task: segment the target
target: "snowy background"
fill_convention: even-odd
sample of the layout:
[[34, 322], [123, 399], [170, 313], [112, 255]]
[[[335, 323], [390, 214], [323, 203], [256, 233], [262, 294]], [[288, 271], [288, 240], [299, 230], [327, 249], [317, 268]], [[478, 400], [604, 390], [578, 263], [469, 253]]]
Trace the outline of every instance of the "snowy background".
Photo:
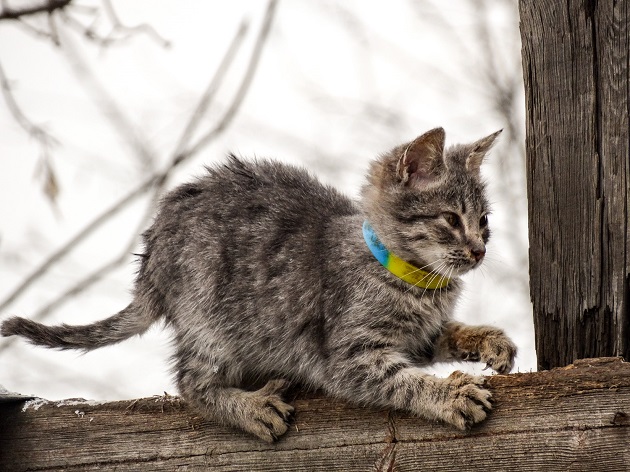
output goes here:
[[[113, 314], [127, 305], [136, 267], [132, 253], [139, 251], [137, 235], [149, 224], [156, 195], [202, 172], [203, 165], [220, 161], [229, 150], [245, 156], [271, 157], [305, 166], [322, 179], [355, 197], [371, 158], [436, 126], [446, 128], [447, 144], [471, 141], [503, 128], [499, 144], [493, 150], [484, 171], [491, 188], [493, 237], [482, 269], [467, 276], [467, 290], [458, 307], [457, 318], [466, 322], [491, 324], [504, 328], [520, 348], [516, 369], [522, 372], [536, 368], [528, 287], [526, 199], [525, 195], [523, 97], [516, 1], [452, 0], [448, 2], [403, 0], [383, 1], [282, 0], [272, 9], [263, 1], [204, 2], [200, 0], [144, 1], [81, 0], [56, 13], [0, 21], [0, 70], [4, 94], [0, 107], [0, 320], [11, 315], [35, 317], [47, 323], [85, 324]], [[176, 392], [169, 373], [171, 348], [168, 331], [156, 325], [145, 336], [83, 355], [32, 347], [20, 339], [0, 339], [0, 383], [10, 390], [49, 398], [122, 399]], [[169, 172], [163, 186], [141, 185], [171, 168], [178, 153], [186, 158]], [[208, 84], [214, 84], [206, 113], [194, 115]], [[183, 133], [190, 120], [198, 126], [191, 134]], [[14, 0], [2, 3], [16, 8], [26, 3]], [[138, 195], [122, 205], [120, 200], [134, 192]], [[446, 374], [453, 366], [433, 370]]]

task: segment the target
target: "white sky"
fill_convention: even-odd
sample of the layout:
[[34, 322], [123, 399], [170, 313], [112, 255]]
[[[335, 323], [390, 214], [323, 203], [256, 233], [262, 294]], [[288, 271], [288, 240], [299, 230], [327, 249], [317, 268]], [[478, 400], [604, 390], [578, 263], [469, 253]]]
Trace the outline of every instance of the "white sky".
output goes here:
[[[243, 18], [251, 22], [242, 57], [235, 63], [204, 126], [209, 128], [229, 102], [260, 25], [265, 3], [258, 1], [207, 2], [190, 0], [113, 2], [124, 24], [148, 23], [173, 45], [166, 50], [142, 33], [125, 43], [102, 50], [60, 23], [61, 49], [13, 24], [0, 23], [0, 62], [11, 81], [14, 98], [31, 121], [44, 127], [61, 142], [51, 153], [61, 192], [54, 210], [43, 193], [38, 175], [39, 146], [13, 119], [4, 103], [0, 101], [0, 301], [4, 298], [38, 265], [107, 207], [132, 189], [148, 175], [119, 132], [107, 120], [70, 65], [64, 50], [73, 45], [156, 157], [157, 169], [166, 164], [184, 125]], [[201, 165], [218, 161], [230, 150], [241, 154], [270, 157], [307, 166], [321, 178], [355, 196], [370, 158], [435, 126], [445, 126], [448, 143], [474, 140], [506, 126], [489, 105], [487, 87], [475, 72], [476, 55], [481, 56], [472, 29], [475, 2], [460, 0], [445, 2], [380, 1], [282, 0], [254, 82], [231, 128], [176, 173], [168, 188], [203, 171]], [[71, 397], [98, 399], [128, 398], [175, 392], [168, 370], [170, 350], [168, 333], [156, 327], [143, 337], [84, 355], [35, 348], [20, 340], [2, 351], [5, 340], [0, 340], [0, 383], [10, 390], [55, 399]], [[520, 347], [517, 367], [521, 372], [535, 368], [531, 311], [527, 294], [517, 290], [499, 272], [526, 274], [526, 205], [521, 178], [515, 203], [494, 192], [502, 178], [497, 161], [486, 170], [495, 207], [492, 221], [494, 237], [484, 269], [468, 277], [469, 287], [459, 306], [458, 317], [466, 322], [492, 324], [506, 329]], [[12, 315], [28, 316], [98, 266], [117, 256], [138, 224], [147, 202], [141, 199], [84, 243], [21, 297], [1, 317]], [[127, 264], [47, 318], [46, 323], [85, 323], [114, 314], [128, 303], [135, 267], [131, 257]], [[495, 2], [488, 13], [497, 62], [507, 70], [520, 63], [516, 10], [509, 2]], [[101, 5], [95, 0], [84, 0], [81, 5]]]

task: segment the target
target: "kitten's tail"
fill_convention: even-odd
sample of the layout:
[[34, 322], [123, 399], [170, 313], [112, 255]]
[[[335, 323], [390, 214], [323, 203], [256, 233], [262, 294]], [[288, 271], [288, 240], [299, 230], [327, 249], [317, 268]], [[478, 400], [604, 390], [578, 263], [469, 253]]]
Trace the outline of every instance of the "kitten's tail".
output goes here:
[[81, 349], [87, 351], [119, 342], [138, 334], [145, 332], [156, 320], [144, 314], [132, 303], [120, 312], [106, 319], [87, 325], [81, 325], [73, 326], [64, 324], [56, 326], [48, 326], [20, 317], [15, 317], [5, 320], [0, 327], [0, 335], [5, 336], [18, 335], [26, 338], [33, 344], [51, 348], [70, 349]]

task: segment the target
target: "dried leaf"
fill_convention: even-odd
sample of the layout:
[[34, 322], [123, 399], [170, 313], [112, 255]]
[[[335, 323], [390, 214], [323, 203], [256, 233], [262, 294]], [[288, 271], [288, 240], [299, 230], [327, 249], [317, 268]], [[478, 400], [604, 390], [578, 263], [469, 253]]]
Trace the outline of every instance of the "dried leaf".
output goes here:
[[44, 172], [45, 172], [44, 176], [43, 189], [44, 193], [53, 205], [55, 204], [60, 191], [57, 178], [54, 171], [50, 165], [46, 165]]

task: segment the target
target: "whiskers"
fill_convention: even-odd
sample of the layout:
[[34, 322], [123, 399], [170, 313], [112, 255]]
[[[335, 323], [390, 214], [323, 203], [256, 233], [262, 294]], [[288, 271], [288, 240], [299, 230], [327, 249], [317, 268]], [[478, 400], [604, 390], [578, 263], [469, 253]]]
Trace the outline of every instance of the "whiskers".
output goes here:
[[[435, 293], [439, 290], [440, 295], [442, 291], [442, 287], [438, 288], [440, 289], [434, 289], [432, 292], [432, 296], [431, 303], [434, 304], [435, 302]], [[445, 279], [450, 279], [452, 274], [454, 270], [454, 266], [450, 266], [448, 274]], [[427, 288], [425, 288], [425, 289], [421, 295], [420, 300], [422, 301], [427, 290]], [[444, 280], [443, 276], [439, 276], [441, 277], [440, 281]], [[447, 265], [446, 261], [445, 263], [444, 261], [444, 265]]]
[[[445, 259], [438, 259], [438, 260], [416, 269], [405, 274], [405, 276], [413, 274], [420, 271], [429, 271], [429, 273], [413, 284], [403, 293], [407, 293], [414, 288], [420, 288], [423, 283], [426, 285], [419, 299], [422, 300], [427, 292], [427, 290], [431, 290], [432, 294], [432, 304], [434, 301], [435, 293], [439, 291], [441, 294], [442, 290], [442, 287], [434, 289], [427, 288], [436, 281], [440, 284], [444, 281], [450, 279], [454, 269]], [[447, 275], [442, 275], [441, 273], [444, 269], [448, 270]]]

